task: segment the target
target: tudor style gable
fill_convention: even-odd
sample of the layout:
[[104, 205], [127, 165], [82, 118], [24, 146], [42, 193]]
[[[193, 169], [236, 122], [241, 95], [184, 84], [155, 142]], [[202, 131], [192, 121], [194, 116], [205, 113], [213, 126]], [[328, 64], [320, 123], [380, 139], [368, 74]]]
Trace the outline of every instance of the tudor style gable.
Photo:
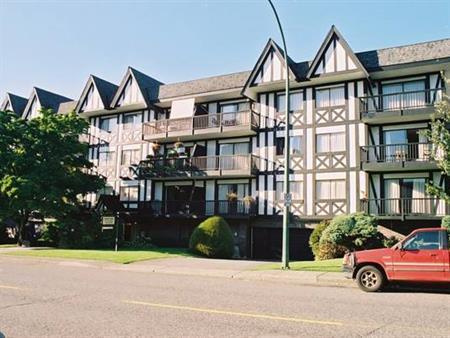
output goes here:
[[135, 104], [142, 104], [147, 105], [156, 100], [159, 92], [159, 86], [163, 84], [163, 83], [132, 68], [128, 67], [127, 71], [111, 103], [111, 107], [114, 108]]
[[90, 75], [76, 107], [76, 112], [81, 113], [87, 111], [94, 111], [108, 109], [110, 108], [111, 101], [114, 95], [117, 91], [117, 86], [107, 81], [101, 79], [93, 75]]
[[[244, 86], [242, 93], [246, 96], [254, 97], [253, 89], [259, 86], [281, 83], [286, 79], [286, 73], [283, 49], [270, 38], [258, 59], [258, 60], [250, 74]], [[298, 68], [295, 62], [288, 56], [289, 77], [291, 80], [298, 79], [299, 77], [295, 70]]]
[[311, 78], [350, 72], [360, 73], [366, 77], [369, 75], [354, 53], [346, 41], [334, 25], [333, 25], [312, 62], [307, 74], [307, 78]]
[[9, 111], [7, 110], [14, 112], [16, 115], [21, 116], [25, 107], [27, 103], [27, 99], [10, 93], [7, 93], [5, 99], [0, 106], [0, 109], [4, 111]]
[[[283, 50], [270, 38], [265, 47], [256, 64], [249, 77], [247, 85], [252, 86], [270, 82], [285, 80], [286, 78], [286, 73]], [[290, 77], [296, 77], [291, 67], [294, 63], [288, 56], [288, 62]]]
[[56, 112], [58, 112], [60, 104], [68, 102], [73, 100], [71, 99], [39, 88], [34, 87], [32, 92], [29, 98], [26, 106], [23, 112], [22, 117], [26, 119], [30, 119], [35, 117], [39, 114], [39, 110], [43, 108], [46, 109], [51, 109]]

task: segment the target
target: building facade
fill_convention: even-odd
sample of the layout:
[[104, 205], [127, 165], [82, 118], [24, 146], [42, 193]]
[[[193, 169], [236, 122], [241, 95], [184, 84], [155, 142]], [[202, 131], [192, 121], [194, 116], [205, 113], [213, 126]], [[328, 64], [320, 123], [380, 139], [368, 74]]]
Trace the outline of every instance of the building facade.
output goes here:
[[[362, 211], [376, 215], [381, 225], [399, 232], [408, 232], [414, 227], [439, 224], [443, 215], [450, 214], [450, 208], [443, 201], [427, 195], [425, 186], [429, 182], [449, 190], [450, 184], [431, 159], [431, 146], [421, 131], [429, 128], [434, 105], [450, 93], [444, 74], [450, 74], [450, 39], [364, 52], [354, 53], [339, 31], [333, 25], [312, 61], [298, 62], [288, 59], [289, 69], [285, 70], [282, 50], [273, 40], [269, 40], [252, 70], [173, 84], [165, 84], [130, 67], [118, 86], [91, 75], [78, 101], [53, 96], [52, 107], [41, 103], [36, 89], [20, 113], [26, 117], [33, 114], [37, 104], [63, 112], [73, 110], [90, 121], [90, 130], [85, 139], [90, 145], [89, 157], [99, 174], [106, 177], [108, 184], [104, 191], [85, 198], [90, 205], [98, 205], [99, 195], [115, 195], [121, 203], [125, 239], [148, 235], [159, 245], [186, 245], [191, 231], [201, 220], [212, 215], [223, 215], [232, 227], [240, 257], [275, 258], [281, 254], [281, 227], [284, 139], [285, 132], [284, 81], [289, 76], [292, 92], [290, 98], [290, 140], [291, 162], [289, 166], [292, 198], [291, 215], [291, 257], [298, 259], [312, 258], [307, 242], [310, 232], [318, 222], [336, 215]], [[2, 107], [23, 106], [23, 101], [9, 95]]]

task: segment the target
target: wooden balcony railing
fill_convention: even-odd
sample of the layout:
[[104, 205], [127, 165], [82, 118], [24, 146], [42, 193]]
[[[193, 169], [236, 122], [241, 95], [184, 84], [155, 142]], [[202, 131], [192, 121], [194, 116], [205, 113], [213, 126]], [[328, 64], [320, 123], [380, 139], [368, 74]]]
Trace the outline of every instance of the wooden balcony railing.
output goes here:
[[398, 216], [402, 217], [407, 216], [442, 216], [446, 214], [446, 205], [438, 199], [430, 197], [425, 198], [396, 198], [374, 199], [369, 199], [361, 200], [361, 210], [366, 213], [378, 216]]
[[410, 110], [415, 110], [430, 107], [442, 99], [443, 88], [438, 88], [434, 89], [387, 94], [368, 96], [359, 98], [361, 118], [377, 116], [386, 112], [399, 111], [405, 114]]
[[388, 144], [364, 146], [360, 148], [361, 162], [364, 163], [385, 163], [408, 162], [427, 162], [432, 161], [431, 155], [432, 155], [432, 143], [409, 143], [407, 144]]
[[218, 176], [230, 174], [235, 175], [252, 175], [258, 173], [260, 164], [259, 157], [251, 154], [244, 154], [242, 155], [230, 155], [208, 156], [195, 157], [159, 158], [154, 158], [146, 160], [140, 162], [136, 169], [137, 176], [141, 178], [162, 177], [191, 176], [213, 175], [216, 171]]
[[246, 111], [225, 113], [214, 113], [184, 118], [180, 118], [159, 120], [143, 123], [143, 139], [150, 139], [156, 136], [167, 135], [173, 132], [186, 132], [186, 134], [191, 134], [196, 131], [212, 129], [218, 129], [221, 131], [231, 127], [242, 127], [257, 128], [259, 125], [259, 115], [253, 111], [250, 110]]
[[168, 216], [191, 217], [198, 217], [218, 215], [233, 217], [248, 217], [256, 214], [256, 204], [253, 202], [249, 202], [240, 200], [236, 201], [220, 200], [209, 200], [207, 201], [159, 201], [137, 202], [133, 201], [125, 202], [121, 201], [126, 209], [136, 209], [147, 215], [156, 216]]

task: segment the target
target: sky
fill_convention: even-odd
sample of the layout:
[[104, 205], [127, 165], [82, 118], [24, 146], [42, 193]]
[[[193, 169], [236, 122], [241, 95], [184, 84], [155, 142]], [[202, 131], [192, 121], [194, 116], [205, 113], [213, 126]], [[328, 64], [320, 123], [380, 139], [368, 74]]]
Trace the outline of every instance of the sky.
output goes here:
[[[165, 83], [177, 82], [252, 69], [268, 39], [272, 36], [281, 46], [281, 38], [272, 12], [266, 0], [192, 0], [188, 1], [154, 0], [0, 0], [0, 99], [8, 92], [29, 98], [33, 85], [78, 100], [89, 74], [93, 74], [118, 85], [128, 65]], [[285, 31], [289, 55], [296, 61], [312, 60], [331, 26], [335, 24], [355, 52], [396, 46], [450, 37], [450, 0], [390, 1], [274, 0]]]

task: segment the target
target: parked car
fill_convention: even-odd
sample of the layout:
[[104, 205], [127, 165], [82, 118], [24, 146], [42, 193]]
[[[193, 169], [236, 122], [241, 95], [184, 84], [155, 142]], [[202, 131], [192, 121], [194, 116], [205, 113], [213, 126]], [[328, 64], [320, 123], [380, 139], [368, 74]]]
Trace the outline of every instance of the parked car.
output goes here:
[[393, 281], [439, 283], [448, 283], [450, 288], [450, 263], [449, 236], [447, 230], [443, 228], [426, 228], [415, 230], [403, 240], [395, 245], [391, 248], [386, 248], [353, 252], [346, 254], [343, 261], [343, 270], [348, 278], [355, 279], [360, 289], [367, 292], [373, 292], [379, 290], [388, 283]]

